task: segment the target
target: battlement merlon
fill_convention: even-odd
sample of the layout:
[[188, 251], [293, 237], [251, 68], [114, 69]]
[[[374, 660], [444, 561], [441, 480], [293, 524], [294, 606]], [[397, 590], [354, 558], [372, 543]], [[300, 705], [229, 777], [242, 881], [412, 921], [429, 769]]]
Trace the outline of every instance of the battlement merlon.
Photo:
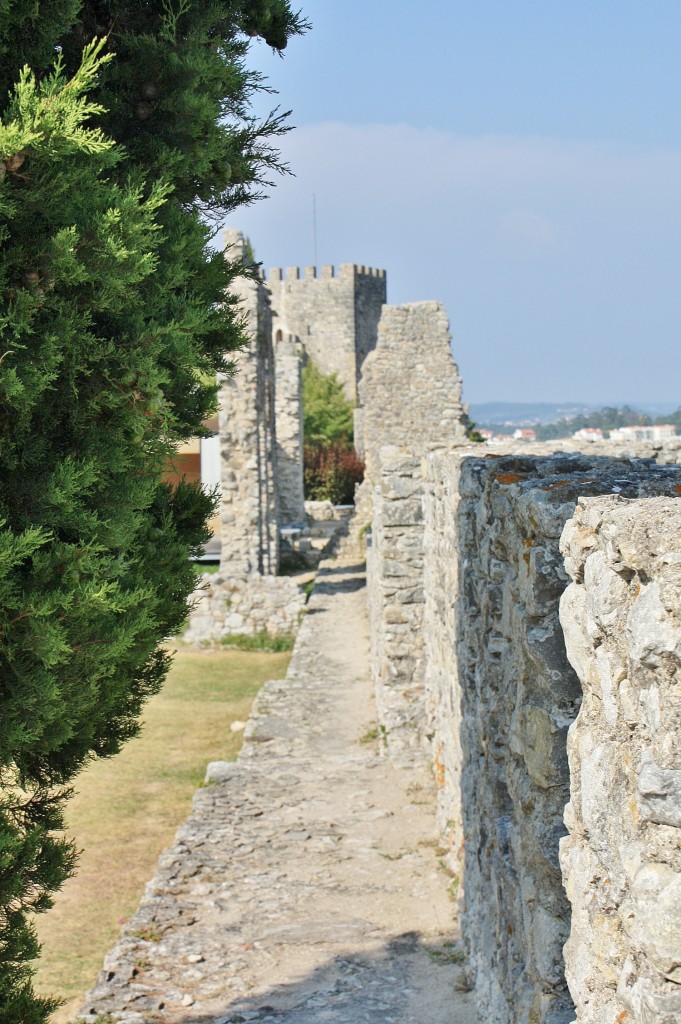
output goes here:
[[340, 264], [337, 268], [332, 265], [323, 265], [319, 268], [309, 265], [302, 268], [295, 266], [288, 267], [283, 271], [280, 267], [271, 268], [267, 271], [266, 280], [271, 284], [284, 281], [289, 282], [304, 280], [331, 280], [364, 277], [386, 279], [386, 270], [363, 265], [349, 264]]
[[[284, 272], [281, 268], [270, 268], [266, 274], [264, 268], [260, 268], [258, 277], [271, 283], [284, 281], [313, 280], [326, 280], [342, 278], [368, 277], [382, 279], [386, 279], [386, 270], [367, 266], [362, 264], [342, 263], [337, 268], [330, 264], [323, 265], [319, 268], [309, 265], [302, 268], [295, 266], [286, 267]], [[238, 229], [226, 227], [223, 230], [223, 247], [230, 257], [243, 259], [246, 255], [247, 244], [243, 232]]]

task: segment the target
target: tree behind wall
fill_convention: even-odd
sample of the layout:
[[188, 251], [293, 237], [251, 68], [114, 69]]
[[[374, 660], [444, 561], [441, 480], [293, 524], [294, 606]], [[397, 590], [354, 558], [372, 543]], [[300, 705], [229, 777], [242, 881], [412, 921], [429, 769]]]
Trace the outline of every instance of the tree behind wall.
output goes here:
[[353, 408], [335, 374], [323, 375], [309, 358], [302, 370], [302, 387], [304, 454], [304, 478], [305, 498], [313, 500], [327, 500], [335, 504], [354, 502], [355, 486], [363, 480], [364, 465], [355, 452], [353, 445]]
[[303, 430], [306, 444], [325, 444], [340, 443], [351, 446], [353, 438], [353, 407], [346, 397], [342, 385], [338, 380], [336, 374], [325, 375], [321, 373], [312, 360], [308, 358], [302, 370]]
[[[30, 962], [37, 953], [30, 915], [49, 906], [51, 895], [73, 868], [74, 850], [58, 836], [68, 785], [90, 757], [112, 755], [137, 729], [141, 705], [161, 685], [168, 663], [161, 641], [179, 627], [195, 580], [187, 556], [204, 541], [212, 502], [197, 488], [182, 484], [173, 491], [161, 483], [162, 466], [177, 442], [197, 433], [216, 400], [212, 380], [241, 340], [238, 316], [222, 295], [240, 269], [209, 249], [210, 222], [249, 198], [277, 161], [267, 142], [284, 128], [276, 116], [260, 126], [248, 117], [248, 99], [259, 83], [244, 67], [249, 35], [260, 34], [280, 49], [303, 26], [283, 0], [248, 2], [56, 0], [12, 5], [0, 2], [0, 420], [3, 440], [0, 449], [0, 1023], [27, 1024], [46, 1020], [53, 1005], [32, 992]], [[95, 48], [87, 45], [94, 35], [107, 38]]]

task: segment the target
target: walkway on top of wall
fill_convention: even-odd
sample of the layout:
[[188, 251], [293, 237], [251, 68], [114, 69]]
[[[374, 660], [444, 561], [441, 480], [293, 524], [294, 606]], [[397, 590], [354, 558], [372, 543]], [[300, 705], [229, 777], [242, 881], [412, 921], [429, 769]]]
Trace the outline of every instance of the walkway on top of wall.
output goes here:
[[217, 763], [210, 767], [211, 784], [197, 792], [191, 816], [177, 833], [175, 845], [163, 855], [138, 911], [110, 955], [81, 1015], [92, 1021], [100, 1015], [129, 1024], [155, 1021], [176, 1024], [225, 1024], [244, 1021], [277, 1024], [477, 1024], [459, 957], [453, 904], [446, 893], [451, 881], [438, 867], [432, 782], [423, 768], [396, 768], [378, 755], [376, 741], [366, 739], [376, 725], [369, 670], [363, 567], [346, 556], [323, 564], [297, 642], [286, 680], [265, 683], [248, 724], [244, 749], [236, 764]]

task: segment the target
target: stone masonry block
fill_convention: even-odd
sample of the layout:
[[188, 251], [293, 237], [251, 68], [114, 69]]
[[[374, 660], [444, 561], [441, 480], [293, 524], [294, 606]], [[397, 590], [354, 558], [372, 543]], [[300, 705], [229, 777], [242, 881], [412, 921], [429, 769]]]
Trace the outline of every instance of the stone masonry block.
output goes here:
[[[561, 617], [569, 656], [584, 691], [580, 711], [569, 733], [570, 801], [564, 814], [570, 834], [560, 842], [563, 876], [572, 907], [572, 929], [565, 953], [567, 979], [576, 1005], [579, 1024], [599, 1024], [606, 1020], [664, 1024], [681, 1019], [681, 554], [681, 498], [654, 496], [655, 487], [648, 485], [649, 497], [635, 498], [625, 492], [580, 500], [563, 533], [562, 548], [572, 581], [561, 602]], [[681, 494], [681, 484], [672, 478], [669, 494]]]

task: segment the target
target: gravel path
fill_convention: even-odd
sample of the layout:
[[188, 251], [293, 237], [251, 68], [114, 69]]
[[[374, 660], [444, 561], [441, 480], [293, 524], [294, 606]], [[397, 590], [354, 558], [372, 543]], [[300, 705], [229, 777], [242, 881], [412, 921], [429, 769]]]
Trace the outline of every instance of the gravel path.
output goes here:
[[245, 744], [238, 762], [209, 765], [209, 784], [197, 792], [190, 817], [177, 833], [175, 844], [162, 856], [139, 909], [108, 956], [94, 990], [88, 995], [80, 1017], [90, 1020], [208, 1024], [251, 1021], [266, 1024], [477, 1024], [461, 963], [447, 876], [439, 869], [434, 828], [434, 799], [430, 777], [421, 769], [395, 768], [377, 754], [376, 741], [366, 741], [375, 724], [369, 673], [363, 568], [342, 557], [322, 565], [286, 680], [266, 683], [247, 726]]

